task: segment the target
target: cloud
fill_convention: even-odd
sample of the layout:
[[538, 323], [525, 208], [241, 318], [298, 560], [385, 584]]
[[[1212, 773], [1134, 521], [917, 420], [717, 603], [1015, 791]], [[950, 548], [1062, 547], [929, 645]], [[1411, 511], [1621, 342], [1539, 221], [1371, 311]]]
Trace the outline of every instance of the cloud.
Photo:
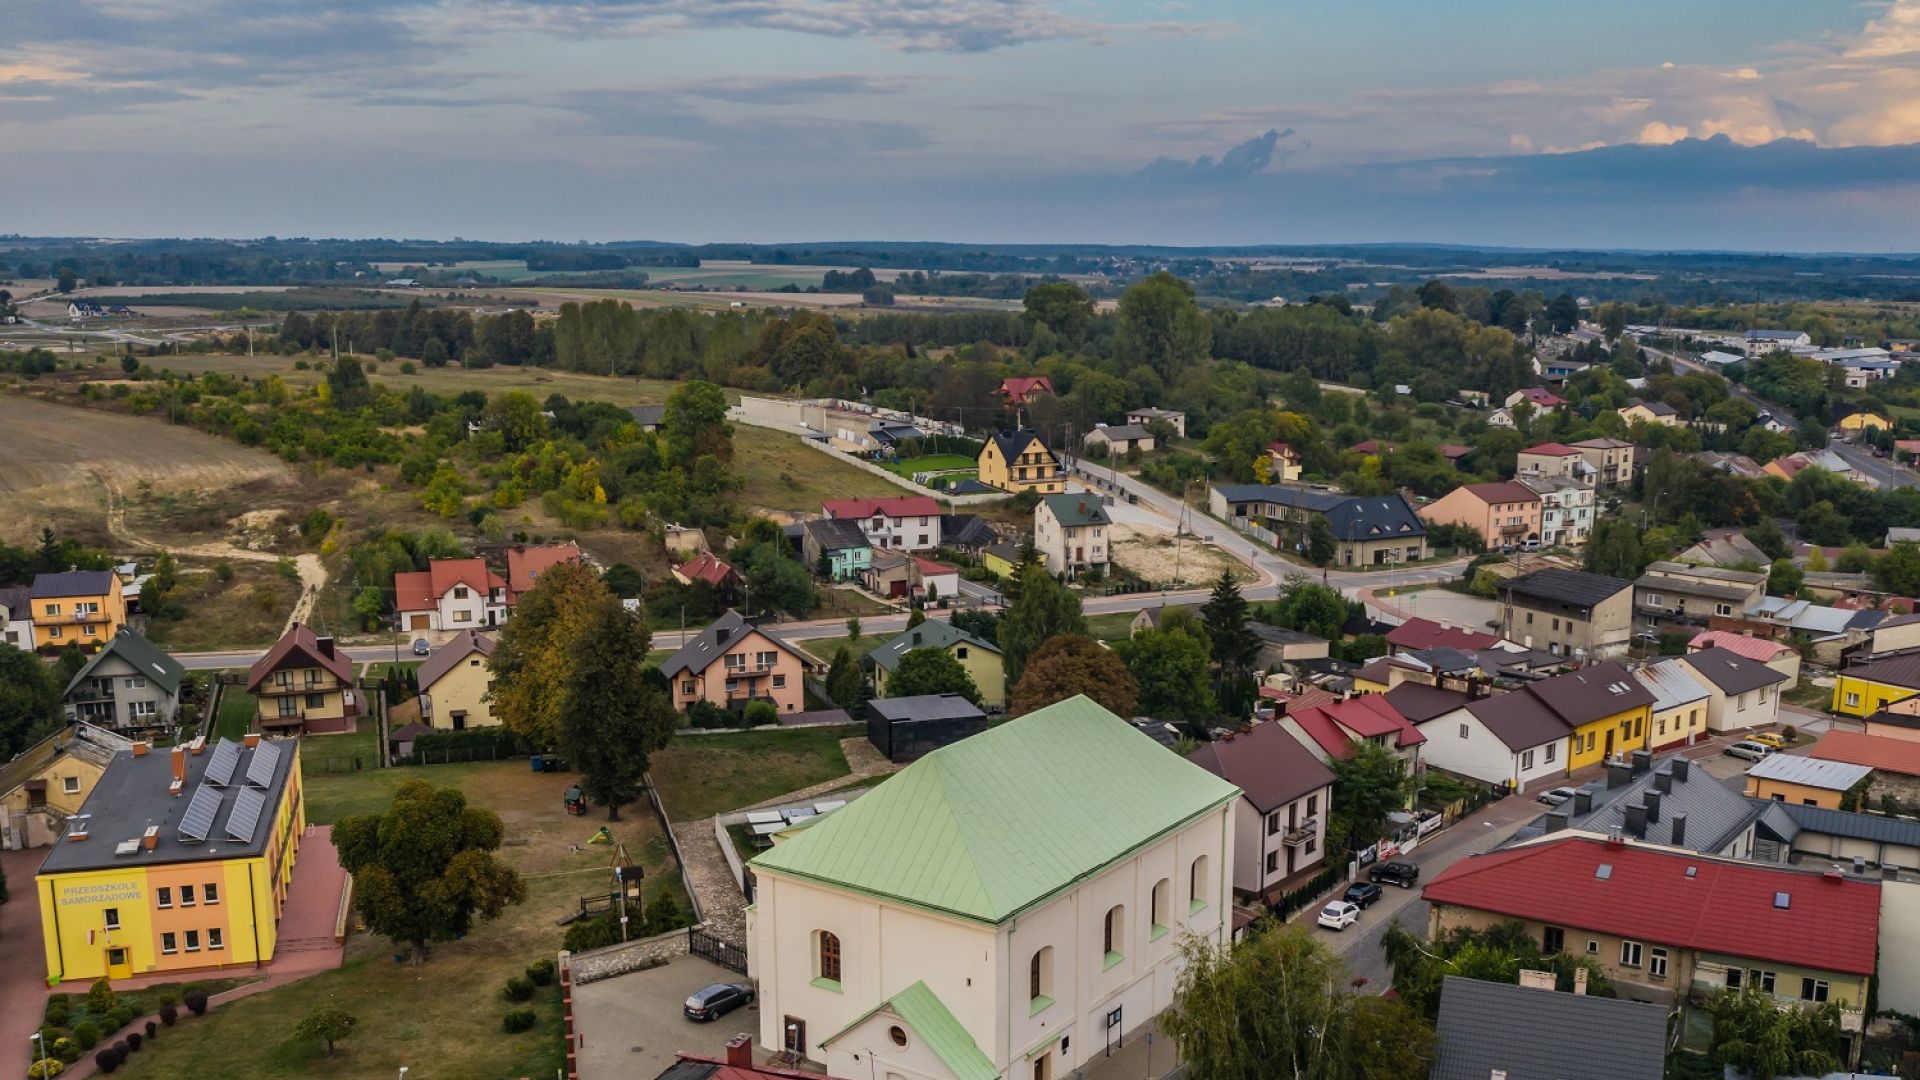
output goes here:
[[1272, 161], [1279, 141], [1294, 134], [1293, 128], [1282, 131], [1270, 129], [1264, 133], [1233, 146], [1217, 161], [1209, 154], [1202, 154], [1190, 162], [1162, 156], [1142, 168], [1136, 175], [1143, 179], [1159, 181], [1200, 182], [1240, 179], [1265, 172]]
[[555, 94], [539, 103], [574, 115], [590, 134], [665, 139], [709, 149], [745, 152], [760, 158], [775, 152], [814, 157], [920, 149], [930, 143], [927, 132], [917, 125], [889, 120], [800, 114], [780, 107], [826, 100], [892, 94], [916, 83], [918, 79], [834, 75], [709, 79], [631, 88], [596, 88]]

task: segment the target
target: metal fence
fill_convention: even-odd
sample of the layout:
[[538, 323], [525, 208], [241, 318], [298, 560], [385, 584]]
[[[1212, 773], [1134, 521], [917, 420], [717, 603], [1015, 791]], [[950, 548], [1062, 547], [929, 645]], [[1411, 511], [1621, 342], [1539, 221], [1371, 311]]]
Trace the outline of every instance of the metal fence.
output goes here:
[[701, 957], [719, 965], [743, 974], [747, 974], [747, 954], [744, 946], [697, 928], [688, 928], [688, 947], [690, 954]]

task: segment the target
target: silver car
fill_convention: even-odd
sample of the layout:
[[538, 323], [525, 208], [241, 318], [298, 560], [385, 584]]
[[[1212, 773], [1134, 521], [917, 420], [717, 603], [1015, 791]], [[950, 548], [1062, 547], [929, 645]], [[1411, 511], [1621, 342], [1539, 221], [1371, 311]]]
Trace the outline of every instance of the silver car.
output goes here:
[[1735, 743], [1726, 748], [1725, 755], [1743, 759], [1753, 762], [1758, 762], [1774, 753], [1772, 748], [1757, 742], [1743, 740]]

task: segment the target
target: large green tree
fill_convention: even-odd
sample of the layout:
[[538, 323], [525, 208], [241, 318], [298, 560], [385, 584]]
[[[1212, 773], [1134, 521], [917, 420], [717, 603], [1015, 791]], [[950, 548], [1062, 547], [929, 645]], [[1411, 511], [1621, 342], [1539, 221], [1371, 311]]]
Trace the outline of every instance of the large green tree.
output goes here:
[[1192, 285], [1170, 273], [1161, 270], [1133, 284], [1122, 295], [1117, 310], [1119, 355], [1123, 361], [1148, 365], [1171, 383], [1208, 356], [1211, 343], [1211, 324], [1195, 301]]
[[1018, 683], [1028, 659], [1047, 639], [1063, 634], [1085, 635], [1087, 629], [1079, 598], [1065, 588], [1036, 560], [1028, 560], [1018, 568], [1013, 590], [1014, 597], [999, 625], [998, 642], [1002, 650], [1006, 677], [1010, 685]]
[[843, 646], [836, 650], [825, 679], [825, 688], [834, 705], [846, 710], [853, 710], [861, 704], [865, 687], [865, 679], [858, 662], [852, 656], [848, 649]]
[[1350, 614], [1350, 603], [1338, 590], [1296, 574], [1284, 582], [1275, 601], [1262, 606], [1259, 613], [1263, 620], [1280, 627], [1314, 635], [1332, 641], [1340, 640], [1341, 630]]
[[429, 943], [454, 940], [468, 933], [478, 921], [495, 919], [507, 906], [525, 901], [527, 888], [517, 873], [494, 855], [504, 837], [500, 816], [488, 809], [468, 805], [465, 795], [456, 788], [436, 788], [424, 780], [410, 779], [400, 785], [387, 812], [346, 817], [333, 826], [332, 837], [341, 865], [355, 878], [354, 903], [371, 930], [409, 948], [416, 963], [425, 961]]
[[0, 759], [9, 760], [22, 749], [55, 730], [60, 721], [63, 685], [56, 682], [52, 669], [33, 655], [6, 644], [0, 644]]
[[1630, 580], [1638, 578], [1649, 561], [1643, 549], [1640, 528], [1634, 523], [1619, 517], [1603, 518], [1596, 522], [1585, 549], [1585, 569], [1590, 572]]
[[1249, 606], [1231, 572], [1223, 570], [1213, 587], [1209, 599], [1200, 609], [1200, 618], [1205, 627], [1213, 662], [1221, 668], [1223, 675], [1245, 672], [1250, 669], [1259, 651], [1260, 641], [1248, 630]]
[[886, 696], [899, 697], [952, 693], [960, 695], [977, 705], [981, 703], [981, 693], [967, 669], [947, 651], [936, 648], [912, 649], [901, 656], [894, 670], [885, 681]]
[[1332, 850], [1349, 851], [1369, 846], [1381, 836], [1389, 813], [1405, 809], [1413, 793], [1414, 783], [1404, 760], [1377, 742], [1356, 740], [1350, 744], [1352, 752], [1346, 757], [1334, 757], [1329, 764], [1335, 776], [1328, 844]]
[[334, 408], [344, 412], [354, 411], [368, 404], [372, 399], [371, 385], [360, 362], [356, 357], [349, 355], [341, 357], [330, 366], [327, 376], [327, 383], [330, 401]]
[[560, 563], [541, 574], [534, 588], [521, 596], [512, 619], [504, 626], [489, 664], [494, 678], [487, 693], [495, 714], [503, 726], [536, 748], [553, 747], [561, 741], [561, 711], [576, 674], [577, 643], [589, 633], [589, 618], [599, 602], [610, 595], [593, 569], [577, 560]]
[[1117, 715], [1129, 718], [1137, 713], [1138, 686], [1119, 654], [1080, 634], [1062, 634], [1048, 639], [1030, 656], [1020, 679], [1013, 685], [1010, 709], [1017, 716], [1083, 694]]
[[1433, 943], [1404, 930], [1397, 921], [1390, 923], [1382, 938], [1382, 948], [1393, 974], [1393, 988], [1398, 997], [1429, 1020], [1437, 1019], [1444, 979], [1448, 975], [1494, 982], [1517, 984], [1520, 970], [1545, 970], [1555, 972], [1560, 991], [1572, 992], [1577, 971], [1587, 972], [1586, 994], [1612, 998], [1615, 993], [1602, 965], [1593, 957], [1562, 952], [1544, 954], [1539, 940], [1521, 921], [1507, 920], [1484, 929], [1457, 929]]
[[1029, 289], [1023, 300], [1024, 316], [1028, 324], [1043, 324], [1065, 342], [1077, 342], [1083, 337], [1094, 316], [1094, 301], [1084, 290], [1071, 282], [1044, 282]]
[[1838, 1052], [1842, 1044], [1839, 1004], [1833, 1002], [1782, 1006], [1754, 980], [1740, 990], [1718, 993], [1706, 1005], [1713, 1021], [1708, 1055], [1716, 1066], [1730, 1067], [1752, 1080], [1775, 1080], [1779, 1077], [1821, 1076], [1840, 1070], [1842, 1063]]
[[676, 725], [676, 714], [665, 692], [648, 675], [651, 634], [643, 617], [626, 610], [621, 601], [607, 594], [594, 603], [572, 648], [570, 681], [560, 712], [560, 747], [574, 767], [582, 773], [582, 789], [591, 800], [606, 807], [609, 820], [618, 820], [620, 807], [640, 797], [651, 754], [667, 746]]
[[1208, 677], [1209, 658], [1206, 637], [1191, 635], [1181, 629], [1153, 628], [1114, 645], [1139, 687], [1139, 708], [1145, 715], [1168, 721], [1203, 721], [1217, 714], [1215, 694]]
[[532, 446], [545, 436], [548, 426], [541, 404], [532, 394], [522, 390], [510, 390], [490, 398], [483, 412], [483, 427], [501, 434], [508, 452], [518, 453]]

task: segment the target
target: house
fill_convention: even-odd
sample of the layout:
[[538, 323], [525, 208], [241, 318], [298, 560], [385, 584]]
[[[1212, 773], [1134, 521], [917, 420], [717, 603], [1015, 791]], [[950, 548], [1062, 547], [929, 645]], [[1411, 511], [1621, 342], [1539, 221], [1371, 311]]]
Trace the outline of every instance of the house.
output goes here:
[[1097, 448], [1110, 457], [1120, 457], [1137, 448], [1144, 453], [1155, 449], [1155, 439], [1145, 427], [1131, 424], [1110, 426], [1101, 424], [1083, 438], [1083, 448], [1091, 454]]
[[1330, 644], [1324, 639], [1302, 632], [1270, 625], [1256, 621], [1246, 623], [1245, 632], [1259, 641], [1254, 663], [1256, 670], [1273, 671], [1288, 663], [1305, 660], [1326, 658], [1330, 652]]
[[1233, 811], [1232, 887], [1237, 896], [1271, 906], [1303, 874], [1317, 873], [1324, 864], [1334, 776], [1331, 769], [1277, 723], [1260, 723], [1202, 745], [1187, 760], [1240, 789]]
[[1797, 649], [1782, 642], [1728, 631], [1708, 630], [1695, 635], [1688, 643], [1688, 652], [1719, 648], [1767, 665], [1782, 673], [1787, 679], [1778, 687], [1781, 694], [1793, 689], [1797, 684], [1802, 659]]
[[1812, 660], [1834, 665], [1840, 661], [1842, 650], [1870, 641], [1872, 631], [1888, 617], [1884, 611], [1868, 608], [1844, 608], [1788, 598], [1766, 596], [1751, 606], [1745, 612], [1745, 621], [1756, 628], [1782, 637], [1803, 633], [1812, 639]]
[[1474, 448], [1470, 446], [1441, 443], [1435, 447], [1439, 454], [1457, 467], [1461, 465], [1465, 459], [1474, 453]]
[[1614, 489], [1632, 485], [1634, 470], [1634, 444], [1624, 440], [1609, 438], [1594, 438], [1570, 444], [1571, 448], [1578, 451], [1587, 465], [1594, 470], [1594, 480], [1600, 489]]
[[1529, 648], [1542, 648], [1553, 655], [1584, 659], [1602, 659], [1623, 654], [1629, 646], [1632, 630], [1633, 584], [1622, 579], [1580, 571], [1546, 568], [1500, 582], [1497, 587], [1500, 636]]
[[1400, 650], [1417, 651], [1442, 647], [1466, 651], [1475, 651], [1496, 647], [1501, 639], [1493, 634], [1471, 630], [1415, 616], [1391, 629], [1385, 636], [1388, 644]]
[[505, 621], [508, 608], [507, 581], [492, 572], [480, 558], [431, 560], [427, 571], [396, 573], [394, 579], [396, 617], [400, 629], [409, 632], [497, 627]]
[[1711, 468], [1750, 480], [1759, 480], [1769, 475], [1762, 466], [1751, 458], [1742, 454], [1714, 451], [1704, 451], [1691, 456]]
[[1000, 385], [999, 392], [1005, 405], [1009, 410], [1026, 405], [1030, 405], [1042, 395], [1052, 396], [1056, 393], [1048, 376], [1028, 376], [1007, 377]]
[[1385, 701], [1409, 722], [1418, 726], [1461, 707], [1478, 696], [1479, 687], [1472, 692], [1434, 686], [1414, 681], [1405, 681], [1384, 692]]
[[1332, 702], [1291, 709], [1274, 722], [1284, 727], [1323, 763], [1351, 757], [1358, 742], [1372, 742], [1385, 747], [1407, 763], [1409, 773], [1416, 773], [1422, 768], [1421, 747], [1429, 740], [1420, 730], [1396, 710], [1383, 694], [1370, 694]]
[[1522, 689], [1546, 703], [1570, 729], [1568, 771], [1619, 758], [1649, 745], [1651, 711], [1657, 697], [1616, 661], [1605, 661], [1533, 683]]
[[1825, 762], [1849, 764], [1869, 768], [1872, 772], [1866, 795], [1870, 804], [1888, 798], [1909, 805], [1920, 797], [1920, 743], [1910, 738], [1894, 738], [1879, 734], [1834, 730], [1821, 737], [1809, 750], [1809, 757]]
[[257, 699], [256, 724], [260, 730], [279, 735], [351, 732], [364, 707], [356, 684], [352, 661], [336, 647], [333, 637], [320, 637], [304, 624], [295, 622], [249, 670], [244, 688]]
[[663, 423], [665, 405], [637, 405], [630, 406], [627, 410], [636, 425], [643, 432], [657, 431]]
[[1198, 607], [1194, 605], [1166, 605], [1159, 607], [1141, 608], [1129, 623], [1129, 636], [1136, 636], [1141, 633], [1159, 627], [1165, 614], [1169, 611], [1177, 609], [1186, 611], [1198, 618]]
[[943, 542], [941, 505], [932, 496], [901, 496], [893, 498], [836, 500], [823, 504], [823, 517], [855, 523], [865, 534], [871, 547], [884, 550], [929, 551], [941, 547]]
[[1801, 451], [1773, 460], [1763, 466], [1763, 472], [1789, 482], [1801, 471], [1810, 467], [1823, 469], [1851, 482], [1858, 483], [1870, 488], [1877, 487], [1877, 483], [1858, 471], [1835, 452], [1829, 449]]
[[871, 566], [872, 546], [867, 534], [858, 521], [829, 518], [809, 520], [804, 524], [802, 536], [802, 551], [805, 562], [811, 569], [826, 565], [828, 580], [835, 581], [858, 579]]
[[1872, 628], [1865, 651], [1869, 656], [1920, 648], [1920, 613], [1911, 613], [1885, 619]]
[[181, 664], [131, 628], [123, 627], [73, 677], [65, 687], [64, 700], [69, 718], [118, 731], [171, 727], [177, 710], [185, 671]]
[[495, 648], [494, 639], [470, 630], [463, 630], [421, 663], [416, 673], [420, 692], [418, 701], [421, 720], [433, 729], [458, 731], [470, 728], [498, 726], [500, 722], [493, 714], [489, 697], [492, 679], [489, 659]]
[[869, 425], [869, 436], [881, 449], [896, 450], [906, 441], [925, 438], [927, 433], [914, 424], [902, 421], [874, 420]]
[[[1776, 863], [1799, 862], [1825, 867], [1861, 859], [1876, 870], [1920, 866], [1920, 821], [1874, 813], [1858, 813], [1806, 805], [1790, 801], [1752, 800], [1764, 810], [1758, 824], [1756, 849], [1752, 859]], [[1882, 985], [1882, 1000], [1887, 989]]]
[[1297, 451], [1287, 443], [1275, 440], [1267, 445], [1266, 452], [1268, 463], [1268, 478], [1271, 483], [1290, 483], [1298, 480], [1301, 474], [1301, 460]]
[[959, 577], [957, 568], [919, 555], [889, 550], [871, 553], [868, 566], [862, 571], [859, 581], [869, 590], [887, 599], [919, 604], [929, 604], [952, 599], [959, 594]]
[[1710, 366], [1711, 368], [1724, 370], [1727, 366], [1738, 363], [1744, 363], [1747, 358], [1745, 355], [1716, 350], [1698, 355], [1698, 359], [1700, 363]]
[[739, 580], [738, 574], [730, 564], [706, 551], [701, 551], [686, 561], [670, 568], [673, 578], [683, 586], [690, 586], [702, 582], [725, 595]]
[[1112, 520], [1096, 493], [1046, 495], [1041, 498], [1034, 511], [1034, 543], [1049, 572], [1059, 576], [1073, 578], [1086, 571], [1103, 572], [1108, 564], [1111, 539]]
[[1846, 793], [1856, 785], [1868, 780], [1874, 770], [1869, 765], [1783, 753], [1771, 755], [1753, 765], [1746, 773], [1745, 792], [1749, 797], [1838, 810]]
[[1892, 421], [1876, 412], [1868, 411], [1856, 411], [1842, 417], [1837, 421], [1836, 428], [1844, 435], [1856, 440], [1864, 432], [1869, 430], [1888, 431], [1893, 427]]
[[1519, 451], [1516, 460], [1516, 479], [1562, 477], [1591, 485], [1597, 482], [1597, 471], [1577, 448], [1550, 441]]
[[1491, 547], [1514, 547], [1526, 543], [1538, 544], [1540, 540], [1542, 501], [1539, 494], [1519, 482], [1507, 482], [1460, 485], [1441, 498], [1420, 508], [1417, 513], [1428, 526], [1451, 525], [1471, 528]]
[[1707, 727], [1714, 733], [1744, 730], [1776, 722], [1781, 689], [1788, 677], [1776, 668], [1722, 648], [1715, 647], [1691, 652], [1670, 662], [1685, 664], [1706, 683], [1710, 692]]
[[1524, 403], [1532, 405], [1536, 411], [1546, 411], [1560, 408], [1568, 404], [1566, 400], [1543, 388], [1531, 387], [1515, 391], [1507, 397], [1503, 403], [1509, 411]]
[[1438, 648], [1415, 652], [1403, 652], [1377, 658], [1354, 671], [1352, 676], [1354, 692], [1365, 694], [1383, 694], [1406, 683], [1446, 687], [1451, 683], [1455, 688], [1470, 685], [1482, 675], [1474, 655], [1448, 648]]
[[1637, 423], [1666, 426], [1680, 426], [1685, 422], [1675, 407], [1663, 401], [1638, 401], [1614, 411], [1630, 425]]
[[982, 566], [1001, 580], [1006, 581], [1014, 578], [1021, 562], [1021, 546], [1013, 543], [996, 543], [984, 547], [980, 554]]
[[1751, 858], [1759, 841], [1757, 826], [1764, 816], [1765, 803], [1753, 801], [1679, 753], [1659, 759], [1643, 749], [1575, 789], [1573, 795], [1518, 830], [1499, 846], [1518, 847], [1561, 832], [1577, 832], [1600, 837], [1620, 836], [1625, 840], [1728, 858]]
[[1658, 561], [1649, 564], [1645, 572], [1634, 584], [1634, 610], [1648, 620], [1648, 625], [1705, 624], [1713, 617], [1737, 617], [1764, 597], [1768, 575], [1764, 572], [1735, 570], [1712, 566], [1701, 566], [1671, 561]]
[[1016, 494], [1033, 491], [1043, 495], [1064, 492], [1064, 471], [1058, 459], [1039, 434], [1031, 431], [1019, 430], [992, 435], [984, 444], [977, 459], [978, 481], [991, 487]]
[[[1573, 730], [1544, 701], [1523, 689], [1469, 700], [1420, 724], [1428, 739], [1423, 750], [1428, 766], [1517, 791], [1542, 778], [1564, 776], [1568, 770], [1568, 750]], [[1398, 695], [1404, 687], [1390, 692]]]
[[998, 542], [998, 537], [991, 525], [977, 515], [965, 514], [943, 514], [941, 518], [941, 548], [977, 553]]
[[[1547, 986], [1502, 983], [1448, 975], [1443, 980], [1430, 1080], [1662, 1080], [1665, 1074], [1668, 1017], [1665, 1009], [1649, 1003], [1592, 996], [1580, 989], [1568, 994]], [[1568, 1032], [1604, 1033], [1604, 1038], [1569, 1039]]]
[[1673, 561], [1690, 564], [1703, 564], [1734, 568], [1768, 566], [1774, 560], [1739, 532], [1732, 530], [1716, 530], [1710, 532], [1698, 543], [1680, 552]]
[[1181, 943], [1196, 939], [1224, 946], [1231, 931], [1230, 890], [1237, 788], [1167, 749], [1084, 697], [1071, 698], [930, 753], [840, 809], [784, 834], [752, 861], [757, 901], [747, 911], [749, 974], [757, 983], [762, 1046], [820, 1062], [829, 1076], [903, 1075], [936, 1080], [979, 1080], [1007, 1076], [1064, 1077], [1103, 1054], [1109, 1040], [1127, 1039], [1170, 1004], [1181, 969]]
[[541, 573], [556, 565], [582, 560], [582, 553], [576, 544], [569, 543], [560, 545], [538, 546], [516, 546], [508, 549], [506, 557], [508, 571], [506, 601], [509, 608], [517, 605], [521, 597], [535, 586]]
[[[75, 644], [85, 651], [93, 651], [112, 639], [126, 623], [127, 610], [121, 578], [110, 570], [37, 573], [29, 589], [30, 614], [36, 650], [58, 651]], [[18, 612], [9, 612], [13, 620], [20, 618]]]
[[1540, 544], [1547, 546], [1575, 546], [1583, 544], [1591, 532], [1594, 521], [1594, 488], [1576, 480], [1563, 477], [1521, 478], [1517, 483], [1538, 495], [1540, 510]]
[[161, 752], [139, 742], [114, 756], [59, 843], [51, 848], [35, 879], [49, 981], [84, 985], [93, 981], [265, 966], [276, 954], [280, 915], [285, 907], [305, 825], [299, 742], [248, 736], [243, 744], [222, 739], [209, 748], [200, 740]]
[[0, 588], [0, 642], [23, 651], [35, 651], [35, 643], [31, 613], [30, 588], [23, 586]]
[[1781, 1005], [1833, 1001], [1843, 1009], [1842, 1028], [1856, 1031], [1876, 964], [1881, 900], [1879, 883], [1568, 834], [1555, 834], [1530, 844], [1463, 858], [1432, 879], [1422, 892], [1430, 906], [1429, 937], [1435, 940], [1459, 928], [1484, 929], [1513, 918], [1522, 922], [1547, 953], [1571, 952], [1595, 958], [1621, 998], [1686, 1010], [1696, 995], [1755, 984]]
[[1518, 425], [1510, 409], [1506, 408], [1501, 408], [1490, 413], [1487, 418], [1487, 424], [1489, 428], [1495, 429], [1514, 430]]
[[109, 730], [73, 721], [26, 748], [0, 767], [0, 851], [49, 846], [58, 841], [66, 820], [79, 811], [115, 754], [131, 749], [133, 742]]
[[1709, 734], [1708, 718], [1713, 694], [1712, 689], [1701, 681], [1687, 665], [1675, 662], [1647, 664], [1633, 671], [1633, 676], [1655, 696], [1649, 716], [1651, 731], [1649, 747], [1656, 752], [1688, 745]]
[[1164, 422], [1173, 428], [1176, 437], [1182, 438], [1186, 437], [1185, 424], [1185, 412], [1155, 408], [1141, 408], [1129, 411], [1126, 417], [1127, 423], [1147, 428], [1157, 422]]
[[659, 664], [659, 670], [669, 681], [674, 708], [683, 712], [697, 700], [727, 709], [742, 709], [753, 700], [770, 701], [780, 713], [799, 712], [804, 706], [804, 680], [814, 663], [808, 655], [731, 609]]
[[867, 739], [887, 760], [897, 763], [911, 762], [934, 750], [986, 731], [988, 725], [985, 712], [961, 695], [949, 693], [892, 698], [876, 698], [867, 703]]
[[1370, 496], [1339, 495], [1300, 487], [1270, 484], [1266, 485], [1215, 485], [1210, 489], [1209, 508], [1216, 517], [1275, 546], [1303, 550], [1313, 517], [1324, 518], [1335, 541], [1334, 563], [1341, 566], [1390, 565], [1416, 561], [1428, 557], [1426, 529], [1414, 507], [1402, 495]]
[[914, 564], [914, 595], [919, 597], [924, 603], [931, 604], [944, 600], [951, 601], [960, 595], [960, 578], [958, 568], [920, 555], [909, 555], [908, 559]]
[[1920, 652], [1871, 659], [1836, 672], [1835, 684], [1828, 710], [1837, 714], [1862, 718], [1886, 708], [1889, 704], [1920, 694]]
[[1779, 350], [1786, 350], [1796, 346], [1810, 346], [1812, 342], [1810, 337], [1805, 331], [1758, 329], [1747, 331], [1744, 338], [1745, 353], [1749, 357], [1755, 357]]
[[995, 712], [1003, 710], [1006, 702], [1006, 679], [1002, 651], [996, 646], [984, 641], [944, 620], [929, 619], [895, 636], [869, 653], [875, 697], [886, 697], [888, 679], [906, 653], [918, 649], [937, 649], [948, 653], [966, 669], [980, 692], [983, 705]]

